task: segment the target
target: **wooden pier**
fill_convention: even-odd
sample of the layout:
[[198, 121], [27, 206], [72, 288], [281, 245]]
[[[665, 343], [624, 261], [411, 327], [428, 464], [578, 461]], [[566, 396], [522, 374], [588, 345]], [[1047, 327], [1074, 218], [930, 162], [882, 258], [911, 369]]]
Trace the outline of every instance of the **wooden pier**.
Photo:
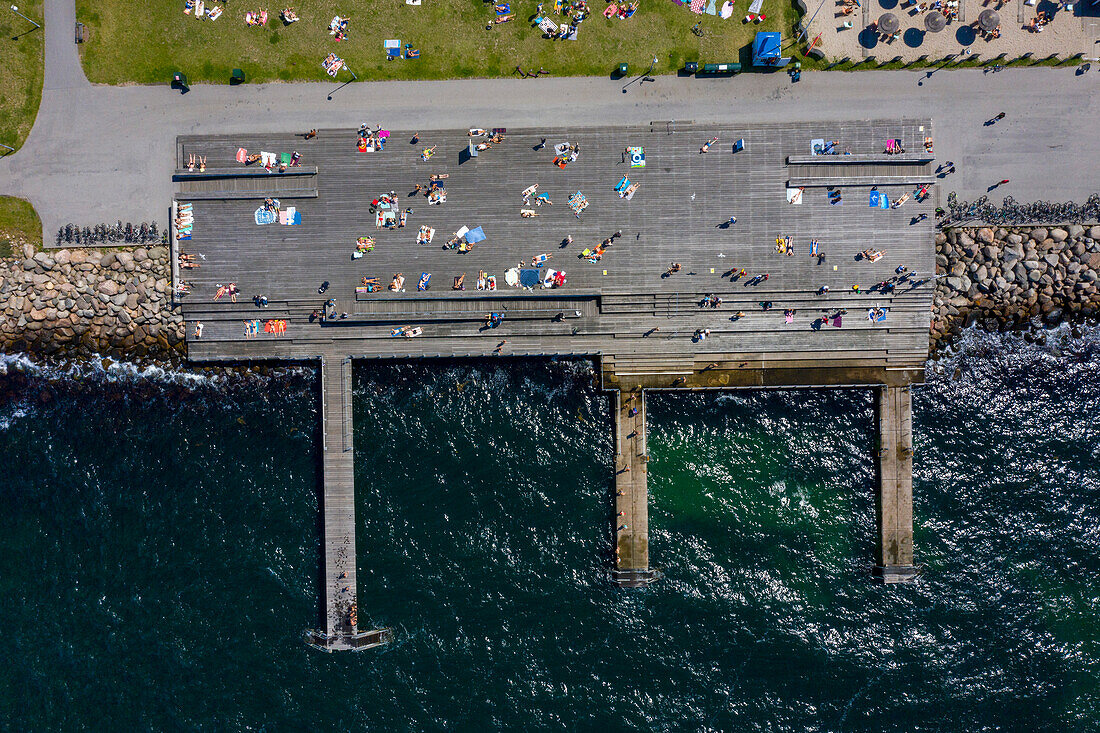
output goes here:
[[649, 584], [660, 575], [649, 567], [648, 524], [648, 453], [646, 443], [646, 423], [645, 392], [639, 389], [626, 392], [618, 391], [614, 392], [616, 457], [615, 462], [615, 516], [613, 522], [615, 541], [615, 567], [612, 573], [613, 581], [624, 587], [634, 587]]
[[877, 539], [875, 576], [887, 584], [913, 580], [917, 574], [913, 553], [912, 481], [913, 465], [911, 395], [909, 386], [899, 387], [885, 386], [876, 390], [876, 407], [879, 444], [877, 453], [878, 491], [876, 499]]
[[[920, 150], [933, 128], [927, 119], [738, 126], [668, 123], [626, 128], [508, 130], [505, 142], [469, 161], [466, 130], [422, 132], [420, 145], [409, 145], [410, 133], [393, 132], [384, 152], [358, 153], [354, 130], [323, 130], [310, 142], [291, 135], [182, 137], [176, 142], [178, 201], [193, 201], [191, 239], [172, 240], [173, 252], [202, 256], [172, 273], [190, 287], [180, 301], [188, 326], [188, 358], [194, 362], [311, 361], [321, 363], [324, 450], [322, 627], [307, 634], [308, 642], [326, 650], [362, 648], [386, 641], [388, 630], [361, 632], [350, 611], [364, 612], [356, 587], [351, 385], [352, 360], [577, 355], [598, 359], [603, 387], [615, 394], [615, 471], [611, 529], [616, 553], [610, 579], [621, 586], [645, 586], [660, 575], [650, 566], [646, 428], [646, 390], [855, 387], [878, 391], [879, 541], [875, 575], [890, 583], [913, 577], [910, 386], [923, 382], [934, 282], [933, 195], [916, 200], [915, 190], [933, 180], [931, 155], [883, 155], [885, 140], [900, 139], [909, 150]], [[236, 149], [301, 152], [305, 170], [284, 180], [234, 163]], [[552, 255], [548, 265], [568, 274], [564, 288], [507, 287], [505, 273], [539, 253]], [[301, 217], [301, 225], [255, 224], [261, 195], [285, 196]], [[382, 228], [369, 208], [373, 199], [392, 190], [410, 213], [408, 227]], [[488, 237], [466, 254], [440, 246], [463, 226], [482, 226]], [[448, 202], [432, 207], [411, 188], [443, 174]], [[520, 216], [524, 191], [535, 183], [554, 200], [533, 217]], [[205, 156], [215, 176], [198, 179], [182, 170], [189, 153]], [[580, 150], [578, 159], [559, 169], [549, 148], [566, 141]], [[811, 156], [811, 140], [824, 138], [852, 155]], [[280, 333], [246, 333], [245, 321], [285, 323]], [[613, 234], [615, 242], [596, 263], [580, 256]], [[240, 301], [214, 300], [216, 287], [237, 283]], [[578, 190], [588, 198], [589, 208], [576, 216], [565, 203]], [[475, 290], [479, 270], [497, 277], [496, 291]], [[353, 258], [357, 237], [372, 236], [374, 250]], [[630, 200], [614, 190], [625, 178], [640, 185]], [[415, 243], [421, 224], [436, 230], [432, 245]], [[632, 167], [628, 147], [645, 149], [645, 168]], [[385, 287], [395, 273], [404, 273], [406, 287], [397, 293]], [[394, 330], [415, 326], [424, 330], [419, 338], [394, 337]], [[315, 316], [329, 297], [336, 301], [328, 321]], [[381, 288], [356, 291], [364, 277], [377, 278]], [[484, 324], [488, 312], [504, 314], [498, 328]], [[429, 289], [417, 291], [420, 273], [432, 274]], [[870, 206], [883, 194], [901, 207]], [[704, 154], [699, 147], [713, 136], [721, 141]], [[250, 297], [263, 294], [269, 306], [257, 309]], [[430, 145], [440, 150], [429, 162], [420, 153]], [[195, 322], [204, 323], [203, 338], [194, 338]], [[450, 287], [464, 273], [466, 290]]]
[[380, 645], [393, 637], [390, 629], [360, 631], [358, 623], [358, 607], [355, 524], [354, 451], [352, 427], [352, 366], [350, 358], [329, 352], [322, 355], [320, 366], [323, 448], [323, 492], [321, 506], [323, 517], [323, 573], [322, 602], [324, 610], [324, 628], [307, 632], [307, 643], [327, 651], [364, 649]]

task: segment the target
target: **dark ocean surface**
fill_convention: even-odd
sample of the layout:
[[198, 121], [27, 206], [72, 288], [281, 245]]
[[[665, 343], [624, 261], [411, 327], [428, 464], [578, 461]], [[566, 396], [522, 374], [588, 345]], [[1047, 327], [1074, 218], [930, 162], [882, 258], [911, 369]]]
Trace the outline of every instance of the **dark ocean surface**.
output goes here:
[[647, 590], [620, 591], [609, 585], [611, 432], [608, 405], [589, 362], [512, 361], [356, 366], [355, 393], [360, 623], [394, 626], [397, 642], [382, 650], [328, 655], [306, 648], [300, 635], [318, 621], [318, 404], [312, 371], [304, 369], [243, 377], [192, 375], [123, 365], [41, 366], [20, 357], [0, 357], [0, 730], [333, 730], [1100, 731], [1100, 329], [1076, 338], [1060, 329], [1035, 346], [1016, 336], [969, 333], [952, 353], [929, 365], [927, 384], [914, 391], [916, 557], [923, 574], [913, 585], [884, 587], [870, 581], [874, 536], [872, 394], [853, 390], [650, 395], [651, 559], [666, 575]]

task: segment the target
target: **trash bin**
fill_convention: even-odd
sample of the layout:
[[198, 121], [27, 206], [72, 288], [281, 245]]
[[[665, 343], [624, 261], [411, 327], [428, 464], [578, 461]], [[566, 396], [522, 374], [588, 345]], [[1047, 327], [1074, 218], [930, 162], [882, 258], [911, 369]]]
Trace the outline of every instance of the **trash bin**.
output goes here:
[[245, 74], [243, 70], [238, 68], [232, 70], [230, 81], [231, 85], [243, 84], [246, 80]]
[[699, 64], [696, 62], [686, 62], [684, 66], [685, 72], [689, 74], [694, 74], [698, 72]]
[[628, 73], [628, 63], [624, 62], [618, 64], [617, 73], [619, 77], [625, 77]]
[[171, 86], [182, 90], [187, 90], [189, 86], [186, 75], [178, 71], [173, 74]]

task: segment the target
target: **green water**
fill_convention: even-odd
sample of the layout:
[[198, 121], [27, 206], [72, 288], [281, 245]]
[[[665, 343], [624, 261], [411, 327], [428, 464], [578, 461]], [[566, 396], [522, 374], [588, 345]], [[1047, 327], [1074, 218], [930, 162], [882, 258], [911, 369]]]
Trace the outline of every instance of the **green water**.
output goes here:
[[928, 384], [914, 392], [916, 554], [924, 574], [909, 586], [882, 587], [869, 581], [874, 545], [872, 399], [866, 391], [653, 395], [649, 402], [651, 560], [665, 576], [647, 589], [623, 591], [609, 585], [611, 442], [608, 406], [587, 363], [520, 361], [356, 367], [355, 396], [360, 620], [396, 628], [396, 642], [380, 651], [326, 655], [305, 647], [300, 633], [318, 622], [318, 405], [310, 372], [236, 380], [46, 368], [10, 358], [0, 379], [0, 507], [0, 615], [7, 631], [0, 669], [0, 730], [553, 730], [946, 731], [1100, 730], [1100, 449], [1098, 441], [1100, 334], [1051, 334], [1052, 346], [1038, 347], [1010, 337], [969, 335], [958, 354], [930, 367]]

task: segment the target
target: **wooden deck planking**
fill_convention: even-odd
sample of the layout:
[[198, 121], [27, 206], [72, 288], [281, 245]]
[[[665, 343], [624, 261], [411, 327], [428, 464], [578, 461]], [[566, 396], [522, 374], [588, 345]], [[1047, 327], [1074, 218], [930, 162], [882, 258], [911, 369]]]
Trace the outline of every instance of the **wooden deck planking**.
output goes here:
[[322, 508], [323, 518], [324, 587], [322, 600], [325, 611], [325, 631], [331, 647], [350, 646], [349, 642], [358, 630], [349, 620], [350, 610], [357, 601], [354, 477], [354, 453], [350, 427], [351, 392], [350, 359], [330, 351], [324, 354], [321, 367], [322, 397], [324, 405], [323, 494]]
[[913, 564], [912, 474], [912, 429], [910, 388], [906, 387], [881, 387], [876, 396], [879, 439], [878, 462], [879, 485], [876, 503], [878, 531], [878, 546], [876, 552], [876, 574], [888, 583], [908, 580], [916, 574]]
[[[357, 314], [352, 292], [359, 277], [369, 273], [387, 282], [394, 271], [405, 272], [409, 293], [380, 293], [362, 309], [378, 309], [378, 303], [412, 298], [420, 271], [433, 272], [432, 297], [475, 299], [476, 291], [450, 292], [451, 277], [465, 271], [469, 284], [481, 268], [498, 275], [501, 297], [523, 297], [526, 293], [503, 286], [503, 270], [540, 251], [554, 254], [550, 264], [567, 270], [568, 284], [554, 294], [590, 293], [608, 296], [674, 297], [687, 303], [710, 291], [749, 313], [755, 331], [770, 332], [785, 306], [806, 303], [826, 283], [833, 293], [816, 301], [822, 307], [852, 307], [845, 293], [854, 282], [866, 287], [889, 276], [898, 263], [929, 275], [934, 268], [930, 220], [908, 225], [915, 213], [930, 213], [930, 203], [881, 212], [866, 206], [866, 189], [846, 188], [843, 206], [829, 206], [824, 193], [807, 190], [803, 206], [790, 206], [784, 198], [785, 156], [807, 151], [810, 137], [841, 139], [859, 153], [874, 156], [887, 137], [901, 137], [911, 146], [924, 136], [920, 121], [758, 125], [748, 128], [693, 126], [670, 135], [644, 127], [583, 129], [576, 131], [511, 131], [504, 144], [459, 167], [456, 156], [467, 140], [461, 131], [431, 133], [415, 148], [397, 132], [383, 153], [355, 153], [353, 131], [324, 131], [311, 142], [291, 137], [181, 138], [181, 156], [193, 150], [208, 156], [208, 166], [230, 165], [236, 148], [302, 151], [306, 163], [318, 165], [318, 199], [294, 202], [304, 219], [301, 227], [254, 226], [251, 213], [259, 201], [197, 201], [193, 241], [181, 243], [184, 250], [206, 255], [201, 268], [183, 274], [195, 286], [187, 304], [210, 297], [217, 282], [236, 282], [248, 297], [261, 292], [270, 298], [319, 303], [316, 286], [327, 279], [341, 309]], [[720, 313], [683, 312], [683, 304], [597, 318], [602, 327], [587, 332], [641, 333], [658, 325], [665, 332], [667, 315], [683, 319], [678, 332], [704, 327], [735, 338], [746, 324], [729, 323], [729, 305]], [[428, 173], [447, 171], [448, 203], [428, 208], [423, 199], [405, 202], [415, 210], [406, 229], [377, 231], [365, 207], [371, 197], [388, 190], [407, 193], [414, 181], [426, 182]], [[915, 295], [859, 296], [859, 308], [909, 298], [919, 315], [905, 324], [891, 323], [887, 339], [911, 349], [927, 346], [927, 314], [932, 288], [928, 285]], [[484, 226], [489, 238], [467, 255], [413, 243], [419, 223], [434, 225], [438, 243], [463, 224]], [[817, 349], [871, 346], [883, 337], [860, 334], [850, 314], [842, 333], [830, 329], [818, 336]], [[580, 143], [580, 158], [563, 171], [550, 164], [552, 153], [530, 149], [543, 137]], [[520, 190], [535, 181], [553, 196], [554, 207], [541, 206], [539, 219], [519, 219]], [[576, 260], [576, 253], [620, 228], [624, 233], [599, 264]], [[729, 282], [721, 273], [743, 267], [753, 274], [769, 272], [769, 282], [755, 288]], [[631, 170], [623, 161], [623, 149], [632, 143], [646, 146], [647, 168]], [[592, 203], [579, 221], [564, 204], [569, 192], [580, 189]], [[633, 201], [621, 200], [611, 189], [623, 174], [642, 184]], [[350, 257], [356, 235], [376, 236], [377, 249], [358, 261]], [[457, 347], [458, 332], [432, 326], [425, 337], [441, 336], [435, 352]], [[794, 236], [798, 255], [784, 258], [773, 251], [777, 234]], [[571, 328], [546, 345], [547, 353], [573, 352]], [[856, 252], [867, 247], [886, 249], [887, 257], [877, 263], [852, 261]], [[819, 238], [827, 258], [822, 265], [808, 256], [810, 236]], [[419, 160], [419, 148], [438, 143], [440, 152], [429, 164]], [[767, 299], [776, 305], [770, 315], [749, 312], [757, 301]], [[685, 271], [664, 279], [660, 275], [673, 259], [682, 263]], [[550, 341], [555, 332], [540, 322], [527, 330]], [[716, 133], [721, 142], [703, 156], [699, 144]], [[728, 145], [736, 137], [746, 138], [746, 150], [731, 155]], [[504, 328], [483, 338], [490, 353], [496, 336], [513, 339]], [[733, 213], [739, 220], [730, 230], [716, 226]], [[560, 249], [565, 234], [574, 236], [574, 245]], [[598, 350], [611, 353], [615, 342], [607, 342]], [[797, 330], [807, 330], [809, 322], [800, 318]]]

